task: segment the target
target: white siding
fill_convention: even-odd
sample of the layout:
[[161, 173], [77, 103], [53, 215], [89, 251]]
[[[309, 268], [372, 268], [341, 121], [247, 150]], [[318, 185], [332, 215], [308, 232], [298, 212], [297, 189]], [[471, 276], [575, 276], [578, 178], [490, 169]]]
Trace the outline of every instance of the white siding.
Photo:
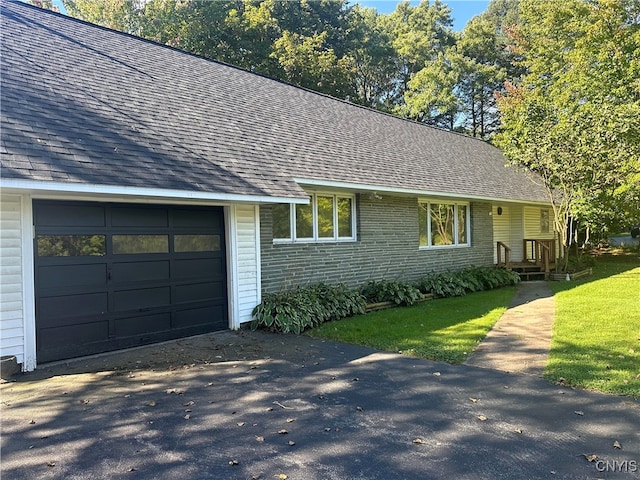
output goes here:
[[253, 308], [261, 301], [260, 270], [259, 231], [259, 212], [257, 206], [236, 206], [237, 244], [238, 278], [238, 303], [239, 323], [251, 321]]
[[510, 242], [510, 246], [512, 250], [512, 260], [520, 262], [524, 259], [523, 245], [524, 231], [523, 207], [519, 205], [512, 206], [510, 211], [511, 221]]
[[[493, 247], [494, 263], [497, 263], [497, 242], [501, 242], [512, 248], [511, 239], [511, 225], [510, 206], [499, 206], [502, 210], [502, 214], [498, 215], [498, 206], [494, 205], [492, 208], [493, 228]], [[512, 254], [512, 261], [516, 258]]]
[[[526, 206], [524, 209], [524, 238], [529, 239], [555, 239], [553, 220], [553, 212], [551, 207], [532, 207]], [[549, 232], [541, 232], [541, 210], [549, 210]], [[529, 245], [527, 254], [528, 258], [532, 257], [531, 246]], [[556, 250], [558, 246], [556, 240]]]
[[[525, 238], [536, 239], [554, 239], [553, 224], [553, 213], [550, 207], [541, 208], [539, 207], [524, 207], [524, 220]], [[545, 210], [549, 211], [549, 219], [550, 223], [548, 232], [541, 232], [541, 210]]]
[[24, 294], [23, 287], [23, 259], [22, 236], [23, 223], [22, 216], [22, 196], [1, 195], [0, 200], [0, 347], [1, 355], [16, 355], [18, 363], [24, 364], [25, 355]]

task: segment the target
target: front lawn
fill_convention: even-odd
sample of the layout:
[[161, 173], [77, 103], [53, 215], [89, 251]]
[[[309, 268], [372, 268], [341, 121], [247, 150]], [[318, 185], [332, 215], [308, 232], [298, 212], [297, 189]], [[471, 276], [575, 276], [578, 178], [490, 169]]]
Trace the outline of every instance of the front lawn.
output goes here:
[[550, 284], [555, 293], [556, 311], [550, 355], [545, 375], [548, 380], [565, 383], [569, 385], [612, 393], [640, 397], [640, 257], [636, 254], [600, 256], [593, 270], [595, 275], [576, 282], [554, 282]]
[[362, 345], [383, 350], [403, 353], [438, 361], [443, 361], [456, 364], [464, 361], [504, 312], [515, 293], [515, 286], [496, 290], [477, 292], [461, 297], [456, 297], [433, 300], [409, 307], [394, 308], [326, 323], [309, 331], [308, 335], [315, 337]]

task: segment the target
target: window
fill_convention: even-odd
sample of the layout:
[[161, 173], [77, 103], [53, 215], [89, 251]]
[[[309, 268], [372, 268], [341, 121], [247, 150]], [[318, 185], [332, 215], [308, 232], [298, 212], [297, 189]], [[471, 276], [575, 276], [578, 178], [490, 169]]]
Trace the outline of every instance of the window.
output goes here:
[[112, 236], [113, 250], [113, 254], [134, 254], [157, 253], [169, 253], [169, 240], [168, 235], [151, 235], [147, 234], [133, 235], [125, 235], [115, 234]]
[[441, 202], [419, 202], [419, 209], [418, 213], [419, 225], [419, 247], [469, 246], [469, 240], [468, 236], [469, 228], [469, 211], [468, 204], [463, 203]]
[[550, 229], [550, 221], [549, 210], [547, 209], [541, 209], [540, 214], [541, 212], [540, 223], [540, 232], [543, 233], [549, 233]]
[[220, 235], [192, 234], [182, 234], [174, 236], [174, 249], [176, 253], [195, 252], [211, 252], [220, 251], [221, 247], [221, 242]]
[[48, 257], [53, 256], [57, 257], [80, 256], [106, 256], [106, 239], [105, 235], [37, 235], [37, 255], [40, 257]]
[[310, 195], [310, 203], [306, 205], [277, 204], [273, 206], [273, 237], [276, 242], [309, 241], [355, 241], [354, 210], [355, 202], [353, 196], [338, 195], [321, 193]]

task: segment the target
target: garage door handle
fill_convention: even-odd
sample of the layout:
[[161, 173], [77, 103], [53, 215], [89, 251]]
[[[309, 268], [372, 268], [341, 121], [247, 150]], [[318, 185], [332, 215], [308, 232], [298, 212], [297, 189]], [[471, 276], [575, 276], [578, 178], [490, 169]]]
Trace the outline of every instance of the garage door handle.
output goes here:
[[109, 269], [107, 272], [107, 281], [111, 281], [112, 275], [112, 273]]

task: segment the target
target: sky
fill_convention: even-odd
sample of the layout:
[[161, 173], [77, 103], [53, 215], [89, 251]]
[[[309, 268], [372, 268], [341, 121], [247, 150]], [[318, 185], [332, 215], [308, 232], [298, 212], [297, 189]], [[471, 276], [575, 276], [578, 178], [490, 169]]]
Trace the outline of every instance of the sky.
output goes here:
[[[454, 20], [453, 31], [459, 31], [463, 29], [468, 21], [474, 16], [478, 15], [486, 10], [490, 0], [441, 0], [451, 9]], [[363, 6], [376, 8], [379, 13], [386, 14], [393, 11], [400, 0], [354, 0], [354, 3], [358, 3]], [[412, 5], [420, 4], [419, 0], [411, 0]]]

